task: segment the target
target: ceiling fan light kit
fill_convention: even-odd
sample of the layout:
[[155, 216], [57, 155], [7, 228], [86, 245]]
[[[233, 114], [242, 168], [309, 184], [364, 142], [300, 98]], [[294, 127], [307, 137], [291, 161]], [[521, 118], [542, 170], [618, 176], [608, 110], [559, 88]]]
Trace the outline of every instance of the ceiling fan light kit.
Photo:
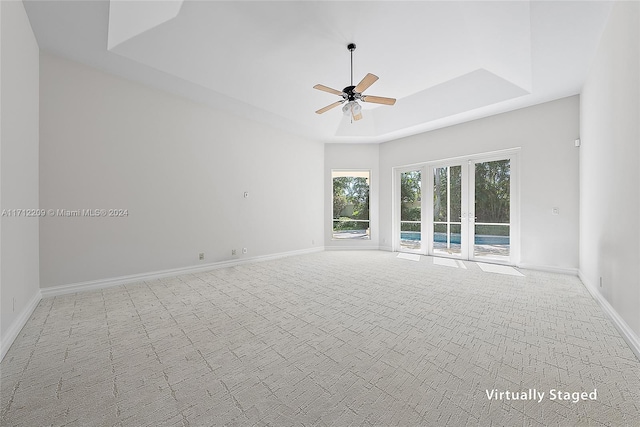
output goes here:
[[316, 111], [317, 114], [321, 114], [333, 108], [346, 102], [342, 109], [345, 116], [350, 116], [353, 122], [362, 119], [362, 108], [358, 101], [388, 105], [394, 105], [397, 99], [375, 96], [363, 95], [363, 92], [379, 79], [374, 74], [368, 73], [355, 87], [353, 84], [353, 52], [356, 48], [355, 43], [350, 43], [347, 47], [351, 55], [351, 85], [346, 87], [341, 91], [319, 84], [315, 85], [313, 88], [319, 90], [340, 96], [344, 99], [333, 103]]
[[352, 115], [356, 115], [360, 113], [362, 109], [362, 107], [355, 101], [348, 101], [342, 108], [342, 110], [345, 116]]

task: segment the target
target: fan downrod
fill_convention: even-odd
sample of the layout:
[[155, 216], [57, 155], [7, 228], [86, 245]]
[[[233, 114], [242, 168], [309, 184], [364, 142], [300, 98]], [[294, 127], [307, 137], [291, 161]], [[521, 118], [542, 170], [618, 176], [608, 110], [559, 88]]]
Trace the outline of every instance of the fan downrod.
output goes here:
[[[353, 52], [356, 48], [356, 47], [355, 43], [349, 43], [347, 47], [350, 52], [351, 68], [351, 84], [353, 87]], [[353, 99], [348, 99], [351, 100]]]

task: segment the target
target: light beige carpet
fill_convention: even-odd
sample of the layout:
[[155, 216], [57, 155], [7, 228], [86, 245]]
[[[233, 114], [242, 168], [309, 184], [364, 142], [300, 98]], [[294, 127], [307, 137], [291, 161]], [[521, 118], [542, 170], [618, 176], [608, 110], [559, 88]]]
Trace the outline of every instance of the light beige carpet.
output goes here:
[[[42, 300], [1, 364], [1, 426], [81, 426], [336, 425], [424, 426], [507, 425], [640, 425], [640, 363], [576, 277], [529, 271], [522, 277], [486, 273], [470, 262], [467, 269], [456, 269], [427, 262], [408, 262], [389, 252], [325, 252]], [[597, 400], [559, 400], [552, 390], [580, 393], [597, 391]], [[506, 400], [505, 391], [527, 397], [531, 400]], [[489, 399], [492, 390], [503, 393], [503, 400]]]

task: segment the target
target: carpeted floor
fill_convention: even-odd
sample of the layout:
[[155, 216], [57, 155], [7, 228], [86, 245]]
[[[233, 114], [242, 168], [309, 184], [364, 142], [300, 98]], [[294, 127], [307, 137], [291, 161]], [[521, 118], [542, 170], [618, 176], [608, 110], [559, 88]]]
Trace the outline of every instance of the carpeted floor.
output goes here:
[[[466, 262], [467, 269], [436, 265], [425, 256], [418, 262], [400, 259], [394, 253], [369, 251], [365, 252], [324, 252], [42, 300], [1, 364], [1, 426], [73, 425], [80, 426], [337, 425], [423, 426], [508, 425], [640, 425], [640, 363], [576, 277], [523, 270], [525, 277], [484, 272], [475, 264]], [[493, 389], [493, 397], [507, 391], [527, 400], [489, 399]]]

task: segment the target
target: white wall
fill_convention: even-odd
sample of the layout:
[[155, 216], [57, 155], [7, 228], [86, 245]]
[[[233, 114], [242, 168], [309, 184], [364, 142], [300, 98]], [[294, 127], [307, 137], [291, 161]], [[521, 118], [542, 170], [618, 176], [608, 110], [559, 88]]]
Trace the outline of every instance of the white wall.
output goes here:
[[[324, 218], [324, 244], [327, 249], [378, 249], [380, 232], [379, 207], [379, 188], [380, 184], [379, 161], [379, 144], [326, 144], [324, 152], [325, 157], [324, 190], [325, 213]], [[367, 169], [371, 171], [370, 182], [370, 240], [332, 240], [332, 182], [331, 173], [332, 169]]]
[[[22, 3], [17, 1], [1, 1], [0, 6], [0, 62], [1, 66], [0, 81], [1, 100], [0, 105], [1, 128], [0, 137], [0, 209], [38, 209], [38, 85], [39, 49]], [[3, 356], [35, 306], [39, 297], [38, 242], [38, 218], [2, 216], [0, 223], [0, 263], [0, 324], [1, 352]]]
[[640, 57], [639, 50], [640, 4], [636, 2], [620, 2], [614, 6], [581, 95], [580, 204], [580, 271], [584, 281], [602, 295], [634, 332], [637, 339], [640, 335], [640, 195], [640, 147]]
[[[40, 206], [47, 209], [128, 209], [128, 218], [44, 218], [40, 225], [40, 272], [42, 288], [121, 276], [308, 249], [323, 246], [323, 146], [223, 112], [44, 53], [41, 57], [41, 82]], [[198, 261], [199, 252], [205, 252], [205, 261]], [[238, 256], [231, 257], [231, 249], [238, 249]], [[249, 249], [246, 255], [240, 254], [243, 247]]]
[[[392, 167], [520, 147], [520, 214], [521, 256], [519, 264], [523, 266], [563, 271], [575, 271], [578, 266], [578, 221], [579, 193], [578, 150], [573, 144], [579, 133], [579, 98], [575, 96], [510, 112], [385, 143], [380, 146], [380, 229], [381, 246], [390, 246], [392, 241]], [[560, 208], [560, 215], [552, 215], [552, 207]]]

